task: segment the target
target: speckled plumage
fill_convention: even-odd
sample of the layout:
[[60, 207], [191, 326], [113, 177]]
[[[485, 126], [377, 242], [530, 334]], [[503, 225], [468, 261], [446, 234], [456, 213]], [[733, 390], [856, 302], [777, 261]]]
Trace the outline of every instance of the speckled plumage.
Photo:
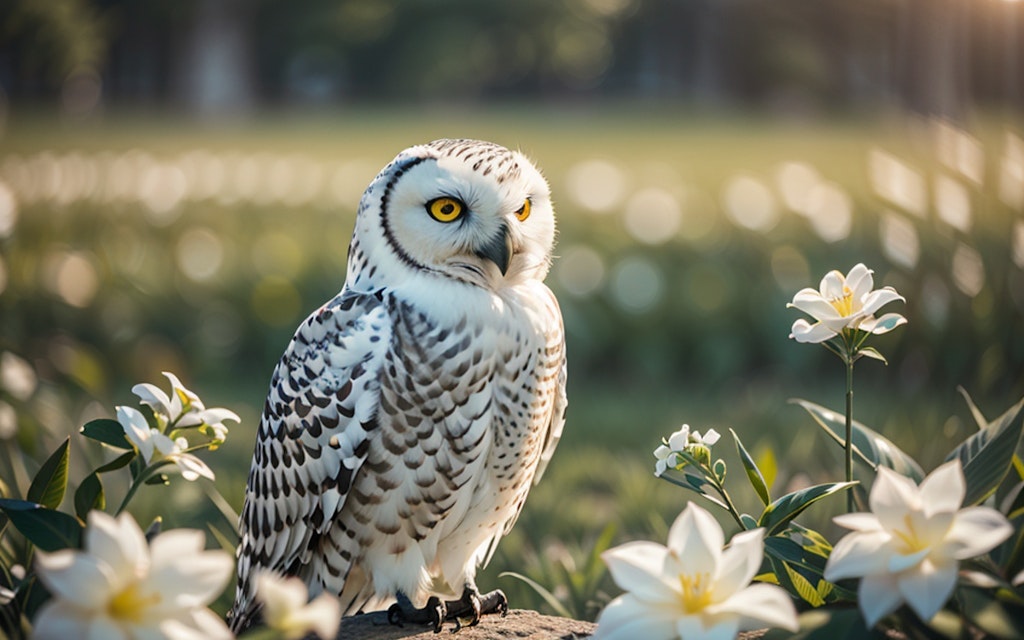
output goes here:
[[[500, 538], [512, 528], [530, 489], [550, 459], [564, 424], [566, 368], [562, 321], [556, 300], [544, 283], [554, 242], [554, 218], [546, 182], [525, 156], [494, 144], [469, 140], [441, 140], [404, 150], [372, 181], [360, 203], [343, 291], [303, 321], [274, 372], [259, 428], [241, 519], [236, 600], [231, 614], [233, 630], [243, 629], [259, 610], [253, 594], [255, 572], [266, 570], [302, 577], [313, 592], [337, 593], [347, 614], [384, 606], [400, 591], [420, 606], [440, 583], [456, 594], [490, 558]], [[449, 196], [465, 204], [465, 213], [455, 222], [440, 223], [427, 213], [428, 201]], [[508, 265], [493, 262], [503, 243], [510, 249]]]

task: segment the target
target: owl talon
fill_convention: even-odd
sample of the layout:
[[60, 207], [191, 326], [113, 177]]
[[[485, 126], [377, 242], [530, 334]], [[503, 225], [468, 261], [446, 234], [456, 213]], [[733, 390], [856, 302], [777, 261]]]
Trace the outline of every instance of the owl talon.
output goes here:
[[387, 619], [390, 625], [403, 627], [403, 623], [420, 624], [430, 624], [433, 628], [434, 633], [438, 633], [442, 630], [444, 621], [448, 618], [448, 614], [446, 604], [435, 596], [431, 596], [424, 607], [418, 609], [414, 607], [409, 599], [400, 593], [397, 602], [389, 607], [387, 611]]
[[447, 619], [455, 622], [456, 626], [453, 631], [457, 631], [462, 628], [462, 619], [468, 619], [468, 626], [476, 626], [483, 615], [492, 614], [499, 614], [503, 617], [507, 615], [508, 609], [508, 601], [502, 590], [495, 590], [482, 596], [475, 587], [467, 586], [459, 600], [445, 602], [447, 609]]

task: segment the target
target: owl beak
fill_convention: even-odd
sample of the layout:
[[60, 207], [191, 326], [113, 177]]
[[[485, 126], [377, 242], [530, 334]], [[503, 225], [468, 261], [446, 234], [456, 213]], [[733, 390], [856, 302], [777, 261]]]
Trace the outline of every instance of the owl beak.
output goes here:
[[501, 232], [489, 240], [487, 244], [480, 248], [476, 253], [478, 257], [493, 262], [498, 268], [503, 276], [505, 276], [510, 266], [514, 251], [511, 235], [508, 229], [503, 226]]

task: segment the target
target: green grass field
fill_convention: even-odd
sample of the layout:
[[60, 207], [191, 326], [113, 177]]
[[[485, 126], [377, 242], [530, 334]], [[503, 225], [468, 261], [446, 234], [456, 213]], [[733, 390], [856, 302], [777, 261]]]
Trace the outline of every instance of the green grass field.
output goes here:
[[[204, 457], [217, 474], [216, 488], [239, 509], [259, 411], [272, 369], [298, 321], [342, 286], [347, 245], [359, 194], [378, 169], [406, 146], [440, 137], [478, 137], [522, 149], [540, 165], [550, 181], [559, 217], [559, 258], [548, 280], [564, 307], [570, 363], [569, 418], [560, 450], [480, 584], [505, 587], [517, 607], [546, 607], [533, 590], [498, 573], [514, 570], [540, 581], [580, 616], [590, 616], [609, 583], [600, 581], [591, 551], [609, 524], [611, 540], [660, 538], [690, 495], [654, 478], [652, 450], [681, 423], [726, 434], [714, 452], [729, 464], [741, 508], [755, 508], [727, 429], [734, 428], [755, 456], [777, 460], [776, 487], [840, 478], [841, 453], [788, 398], [803, 397], [839, 410], [843, 403], [842, 364], [823, 349], [787, 339], [797, 312], [784, 306], [799, 288], [816, 285], [824, 272], [864, 262], [905, 296], [908, 325], [874, 342], [891, 363], [863, 362], [857, 366], [855, 415], [931, 467], [972, 428], [956, 385], [963, 385], [988, 415], [996, 415], [1024, 395], [1024, 218], [1016, 194], [1024, 194], [1024, 142], [996, 120], [986, 120], [970, 133], [901, 118], [795, 123], [624, 106], [618, 109], [552, 108], [413, 112], [362, 108], [330, 115], [285, 115], [213, 127], [177, 120], [122, 115], [88, 127], [39, 118], [12, 118], [0, 142], [0, 185], [15, 204], [0, 212], [0, 347], [31, 362], [41, 385], [27, 401], [0, 394], [18, 413], [18, 435], [3, 442], [4, 481], [22, 483], [50, 448], [89, 417], [111, 413], [114, 404], [133, 404], [132, 383], [163, 383], [160, 370], [174, 371], [211, 406], [227, 406], [243, 416], [222, 450]], [[135, 512], [141, 523], [161, 513], [167, 525], [230, 528], [199, 486], [175, 479], [170, 488], [147, 487]], [[829, 505], [808, 512], [807, 523], [829, 532]], [[76, 442], [77, 469], [100, 452]]]

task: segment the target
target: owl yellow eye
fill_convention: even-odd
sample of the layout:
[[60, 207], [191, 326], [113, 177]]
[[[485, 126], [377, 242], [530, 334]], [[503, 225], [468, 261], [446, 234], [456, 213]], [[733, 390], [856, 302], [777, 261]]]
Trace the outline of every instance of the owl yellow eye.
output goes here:
[[530, 199], [528, 197], [524, 202], [521, 208], [516, 211], [516, 216], [520, 221], [524, 221], [530, 216], [532, 204]]
[[431, 216], [438, 221], [447, 223], [455, 220], [461, 216], [465, 209], [465, 205], [457, 199], [449, 197], [440, 197], [428, 202], [426, 207]]

